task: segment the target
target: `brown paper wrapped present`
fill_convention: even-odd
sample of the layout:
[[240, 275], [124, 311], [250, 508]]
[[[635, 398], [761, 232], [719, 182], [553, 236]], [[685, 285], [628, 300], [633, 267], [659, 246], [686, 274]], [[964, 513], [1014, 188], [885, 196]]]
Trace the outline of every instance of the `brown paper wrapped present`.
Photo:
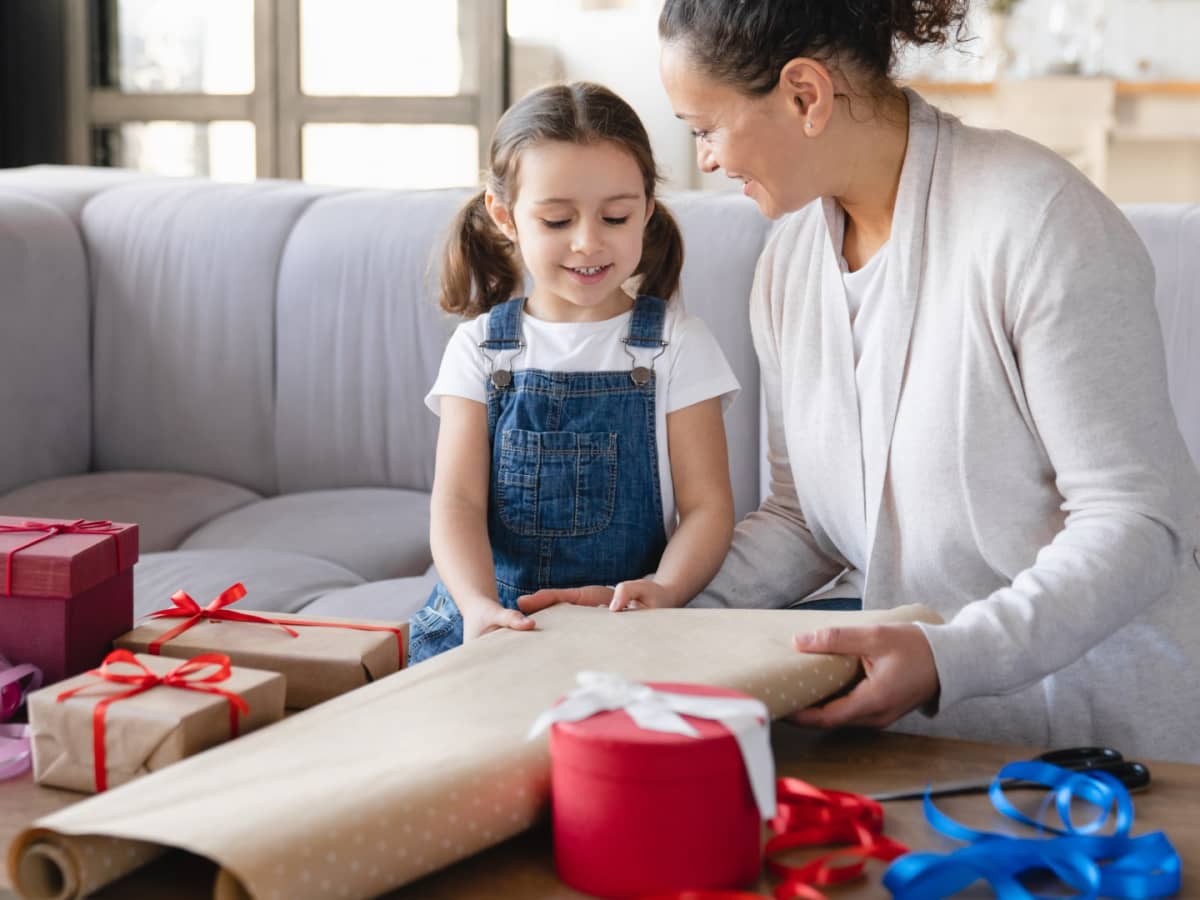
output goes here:
[[113, 645], [133, 652], [183, 658], [206, 652], [226, 653], [235, 665], [274, 671], [284, 675], [287, 682], [286, 708], [305, 709], [395, 672], [404, 667], [408, 624], [228, 609], [247, 592], [237, 583], [203, 608], [182, 590], [173, 595], [171, 608], [151, 614], [152, 619], [118, 638]]
[[277, 673], [230, 667], [228, 658], [212, 653], [182, 663], [178, 660], [114, 651], [99, 668], [32, 693], [28, 699], [35, 781], [43, 784], [85, 792], [104, 791], [283, 718], [284, 678]]
[[[573, 688], [580, 670], [613, 671], [633, 680], [702, 683], [740, 691], [762, 700], [774, 718], [815, 702], [844, 687], [858, 671], [856, 659], [796, 653], [790, 642], [794, 632], [819, 627], [938, 620], [937, 615], [918, 605], [863, 613], [741, 610], [642, 610], [614, 615], [605, 609], [559, 606], [537, 613], [535, 632], [498, 631], [222, 747], [38, 821], [15, 840], [8, 854], [9, 875], [22, 898], [44, 897], [37, 885], [75, 885], [49, 896], [66, 900], [87, 895], [144, 863], [150, 844], [183, 848], [214, 861], [220, 870], [212, 890], [216, 900], [312, 900], [373, 898], [528, 829], [548, 810], [550, 765], [546, 739], [526, 740], [531, 726], [541, 712]], [[94, 842], [111, 838], [104, 852], [113, 865], [105, 868], [95, 856]]]

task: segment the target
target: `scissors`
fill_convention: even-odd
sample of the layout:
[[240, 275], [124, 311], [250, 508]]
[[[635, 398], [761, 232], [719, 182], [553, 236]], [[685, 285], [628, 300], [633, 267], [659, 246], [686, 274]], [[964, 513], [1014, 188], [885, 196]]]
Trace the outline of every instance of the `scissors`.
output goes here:
[[[1109, 747], [1075, 747], [1043, 753], [1035, 757], [1035, 761], [1048, 763], [1077, 772], [1105, 772], [1116, 778], [1131, 792], [1147, 788], [1150, 783], [1150, 771], [1141, 763], [1124, 759], [1121, 753]], [[879, 801], [922, 799], [928, 791], [931, 797], [986, 792], [991, 786], [991, 780], [936, 783], [926, 786], [872, 794], [869, 798]], [[1045, 789], [1044, 785], [1017, 779], [1006, 779], [1001, 782], [1005, 790], [1037, 788]]]

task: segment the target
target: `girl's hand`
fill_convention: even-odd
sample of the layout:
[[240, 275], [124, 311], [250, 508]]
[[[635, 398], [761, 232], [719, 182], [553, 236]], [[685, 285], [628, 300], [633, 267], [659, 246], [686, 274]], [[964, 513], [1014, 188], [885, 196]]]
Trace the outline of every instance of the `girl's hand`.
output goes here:
[[531, 614], [560, 603], [588, 606], [608, 606], [613, 598], [614, 589], [606, 586], [587, 586], [578, 588], [556, 589], [543, 589], [531, 594], [518, 597], [518, 606], [524, 613]]
[[848, 693], [825, 704], [798, 711], [791, 717], [799, 724], [823, 727], [854, 726], [885, 728], [912, 710], [936, 699], [940, 686], [932, 652], [924, 635], [915, 624], [830, 628], [795, 635], [792, 642], [799, 652], [858, 656], [866, 676]]
[[607, 606], [614, 611], [642, 608], [668, 608], [680, 605], [672, 594], [660, 584], [650, 579], [639, 579], [620, 583], [614, 588], [603, 586], [591, 586], [563, 589], [544, 589], [518, 598], [518, 606], [526, 613], [536, 612], [558, 603], [589, 606]]
[[507, 608], [494, 601], [472, 604], [462, 612], [463, 620], [463, 634], [464, 644], [489, 632], [504, 628], [515, 630], [533, 630], [536, 626], [535, 622], [519, 611]]

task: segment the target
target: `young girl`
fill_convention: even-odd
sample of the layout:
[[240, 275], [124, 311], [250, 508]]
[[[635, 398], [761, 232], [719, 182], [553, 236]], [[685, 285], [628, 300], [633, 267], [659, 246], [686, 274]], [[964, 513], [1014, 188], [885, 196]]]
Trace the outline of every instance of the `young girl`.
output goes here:
[[[702, 589], [716, 572], [732, 540], [733, 512], [722, 411], [739, 389], [733, 373], [706, 325], [666, 301], [676, 292], [684, 253], [676, 222], [653, 197], [658, 177], [647, 135], [633, 108], [602, 86], [579, 83], [544, 88], [527, 96], [503, 115], [492, 141], [488, 185], [461, 210], [444, 258], [441, 307], [469, 318], [454, 331], [426, 404], [441, 417], [431, 509], [431, 546], [442, 581], [410, 624], [410, 660], [415, 663], [497, 628], [532, 629], [535, 625], [518, 608], [518, 598], [541, 589], [616, 585], [612, 606], [681, 606]], [[513, 296], [523, 282], [522, 263], [534, 282], [528, 298]], [[622, 288], [632, 276], [640, 276], [641, 296], [633, 297]]]

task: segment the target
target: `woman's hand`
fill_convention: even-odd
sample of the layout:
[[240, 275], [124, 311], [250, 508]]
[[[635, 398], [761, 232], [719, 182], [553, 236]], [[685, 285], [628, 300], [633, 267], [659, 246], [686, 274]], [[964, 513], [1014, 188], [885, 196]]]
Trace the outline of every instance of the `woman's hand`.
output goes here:
[[915, 624], [830, 628], [795, 635], [792, 642], [799, 652], [858, 656], [866, 676], [849, 693], [825, 704], [798, 711], [792, 717], [797, 724], [825, 727], [848, 726], [886, 727], [910, 711], [936, 699], [940, 686], [932, 652], [924, 635]]
[[465, 643], [492, 631], [504, 628], [515, 630], [532, 630], [536, 628], [535, 622], [520, 611], [507, 608], [497, 602], [490, 601], [470, 604], [462, 611], [463, 623], [463, 639]]
[[518, 604], [523, 612], [533, 613], [559, 603], [588, 606], [606, 606], [615, 611], [642, 608], [668, 608], [680, 605], [666, 587], [650, 579], [639, 579], [619, 583], [615, 588], [604, 586], [592, 586], [562, 589], [545, 589], [518, 598]]

